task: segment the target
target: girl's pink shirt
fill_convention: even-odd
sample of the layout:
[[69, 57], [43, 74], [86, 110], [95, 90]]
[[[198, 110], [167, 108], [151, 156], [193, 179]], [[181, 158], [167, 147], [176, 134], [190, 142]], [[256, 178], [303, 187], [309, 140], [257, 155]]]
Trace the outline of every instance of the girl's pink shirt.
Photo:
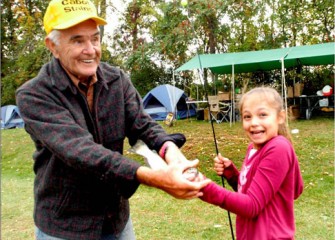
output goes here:
[[291, 143], [285, 138], [281, 136], [277, 136], [269, 141], [250, 158], [247, 158], [253, 145], [249, 145], [247, 153], [242, 167], [242, 171], [234, 173], [238, 176], [238, 192], [231, 192], [213, 183], [204, 188], [204, 193], [203, 200], [219, 206], [236, 214], [236, 236], [238, 240], [244, 239], [249, 240], [257, 239], [261, 240], [276, 239], [294, 239], [295, 230], [294, 211], [294, 200], [298, 198], [303, 190], [303, 180], [301, 175], [298, 161]]

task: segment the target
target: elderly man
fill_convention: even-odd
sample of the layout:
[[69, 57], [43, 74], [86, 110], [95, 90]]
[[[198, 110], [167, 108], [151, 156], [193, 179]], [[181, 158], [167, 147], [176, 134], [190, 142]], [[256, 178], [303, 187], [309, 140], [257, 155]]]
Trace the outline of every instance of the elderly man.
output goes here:
[[[35, 177], [34, 188], [34, 217], [37, 239], [119, 239], [130, 240], [135, 238], [130, 216], [128, 199], [132, 196], [140, 184], [158, 188], [177, 198], [189, 199], [201, 196], [200, 190], [208, 184], [210, 180], [195, 182], [189, 181], [183, 177], [183, 172], [190, 167], [196, 167], [198, 161], [188, 161], [179, 149], [185, 140], [177, 135], [169, 135], [144, 112], [141, 98], [127, 76], [120, 70], [100, 61], [101, 53], [99, 25], [105, 25], [107, 21], [98, 17], [94, 5], [89, 1], [81, 1], [51, 0], [44, 18], [44, 26], [47, 34], [45, 42], [53, 57], [50, 62], [44, 65], [37, 76], [22, 86], [17, 91], [17, 103], [25, 123], [26, 130], [34, 141], [36, 150], [33, 156]], [[155, 149], [168, 163], [167, 167], [157, 170], [151, 169], [123, 156], [123, 145], [126, 137], [132, 146], [138, 139], [143, 140], [151, 149]]]

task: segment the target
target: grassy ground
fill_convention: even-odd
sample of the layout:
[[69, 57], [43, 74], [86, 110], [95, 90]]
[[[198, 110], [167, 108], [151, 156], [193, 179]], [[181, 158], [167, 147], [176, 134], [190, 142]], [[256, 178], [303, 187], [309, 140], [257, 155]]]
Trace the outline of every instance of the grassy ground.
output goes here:
[[[299, 128], [299, 134], [293, 135], [295, 149], [299, 159], [305, 184], [304, 192], [295, 205], [297, 231], [295, 239], [334, 239], [334, 118], [317, 118], [313, 117], [311, 121], [302, 120], [290, 122], [290, 129]], [[133, 223], [138, 240], [192, 239], [231, 239], [227, 212], [219, 208], [204, 203], [197, 199], [187, 201], [174, 199], [161, 191], [143, 186], [142, 185], [131, 199], [131, 211]], [[1, 199], [1, 239], [19, 240], [32, 239], [34, 227], [32, 219], [33, 197], [32, 190], [33, 180], [32, 161], [33, 145], [28, 135], [21, 129], [1, 131], [2, 154]], [[185, 134], [188, 140], [182, 150], [189, 159], [199, 158], [200, 162], [200, 170], [213, 180], [220, 183], [220, 178], [216, 176], [212, 168], [212, 160], [215, 155], [215, 150], [211, 127], [208, 122], [192, 120], [180, 120], [172, 127], [164, 127], [169, 132], [180, 132]], [[241, 128], [241, 123], [236, 123], [231, 128], [227, 122], [220, 124], [214, 124], [219, 149], [222, 154], [234, 160], [237, 166], [241, 165], [245, 152], [247, 141]], [[235, 215], [231, 214], [232, 221], [234, 227]], [[141, 161], [136, 155], [130, 156]], [[125, 150], [130, 147], [126, 143]]]

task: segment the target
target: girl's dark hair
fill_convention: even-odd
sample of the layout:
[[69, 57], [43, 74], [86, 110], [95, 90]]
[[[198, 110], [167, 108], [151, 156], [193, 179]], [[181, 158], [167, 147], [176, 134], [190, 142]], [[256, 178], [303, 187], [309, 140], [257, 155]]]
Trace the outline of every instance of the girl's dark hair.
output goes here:
[[[276, 90], [272, 88], [268, 87], [256, 87], [258, 88], [254, 88], [243, 95], [239, 103], [239, 107], [240, 113], [242, 113], [243, 107], [244, 102], [248, 100], [248, 96], [249, 97], [253, 95], [263, 96], [266, 101], [272, 106], [276, 109], [278, 114], [282, 111], [284, 111], [284, 103], [282, 98]], [[286, 121], [283, 121], [285, 122], [279, 125], [278, 134], [283, 136], [287, 138], [291, 143], [292, 141], [291, 135], [289, 129], [289, 128], [286, 123]], [[285, 118], [287, 117], [285, 114]]]

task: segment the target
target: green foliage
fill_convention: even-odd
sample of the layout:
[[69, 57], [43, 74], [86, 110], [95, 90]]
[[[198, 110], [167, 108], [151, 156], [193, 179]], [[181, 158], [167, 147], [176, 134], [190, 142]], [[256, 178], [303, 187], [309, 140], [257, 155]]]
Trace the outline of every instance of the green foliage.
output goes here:
[[149, 91], [153, 88], [159, 85], [164, 84], [171, 83], [171, 75], [165, 72], [164, 68], [160, 68], [151, 61], [147, 57], [143, 57], [141, 52], [137, 52], [137, 54], [130, 57], [128, 61], [126, 66], [128, 69], [132, 69], [131, 74], [130, 73], [132, 82], [142, 97]]
[[[181, 6], [180, 1], [134, 0], [124, 2], [125, 8], [113, 33], [106, 31], [105, 27], [101, 27], [101, 32], [104, 40], [102, 61], [106, 61], [123, 69], [135, 76], [135, 81], [141, 92], [153, 85], [173, 80], [165, 73], [168, 68], [176, 69], [197, 53], [213, 53], [234, 52], [269, 49], [334, 41], [334, 5], [332, 0], [318, 1], [312, 1], [304, 0], [300, 1], [282, 0], [269, 1], [251, 0], [240, 1], [232, 0], [189, 0], [187, 6]], [[2, 13], [1, 32], [1, 51], [2, 105], [15, 102], [14, 93], [19, 86], [36, 75], [40, 67], [49, 59], [50, 55], [43, 46], [44, 33], [43, 28], [43, 17], [48, 1], [17, 1], [3, 0], [1, 4]], [[93, 0], [102, 18], [112, 9], [113, 14], [120, 11], [113, 1]], [[176, 84], [181, 86], [185, 85], [192, 89], [195, 77], [192, 73], [183, 72], [181, 77]], [[248, 82], [253, 85], [267, 73], [257, 73], [254, 75], [240, 74], [243, 83]], [[314, 80], [320, 78], [312, 71], [308, 72], [295, 70], [297, 75], [302, 74], [299, 79]], [[265, 78], [270, 82], [276, 78], [276, 74], [271, 73]], [[147, 72], [142, 74], [137, 73], [141, 68]], [[205, 71], [205, 82], [210, 75]], [[151, 79], [155, 79], [155, 83], [150, 83]], [[158, 72], [163, 76], [157, 77]], [[142, 63], [146, 64], [140, 67]]]
[[163, 14], [157, 16], [157, 20], [154, 24], [151, 29], [152, 36], [154, 40], [153, 45], [154, 50], [159, 54], [161, 60], [170, 63], [174, 66], [178, 66], [182, 64], [186, 61], [187, 57], [186, 52], [193, 36], [192, 32], [190, 32], [191, 28], [190, 23], [187, 18], [183, 13], [178, 2], [174, 2], [172, 3], [161, 3], [159, 7]]
[[1, 101], [2, 105], [15, 104], [15, 92], [17, 88], [27, 81], [35, 77], [38, 73], [42, 65], [47, 62], [50, 57], [50, 54], [47, 50], [42, 42], [37, 42], [34, 51], [24, 51], [27, 53], [18, 55], [16, 59], [5, 61], [2, 67], [4, 72], [4, 76], [2, 79], [1, 90], [3, 94], [1, 96]]
[[2, 1], [1, 4], [2, 9], [5, 9], [2, 16], [1, 35], [2, 39], [1, 44], [1, 75], [2, 79], [1, 90], [1, 105], [11, 104], [15, 104], [15, 92], [17, 88], [30, 79], [36, 76], [42, 65], [47, 62], [49, 55], [44, 46], [43, 41], [44, 33], [42, 27], [43, 12], [47, 3], [46, 2], [32, 1], [18, 1], [14, 3], [13, 1]]

